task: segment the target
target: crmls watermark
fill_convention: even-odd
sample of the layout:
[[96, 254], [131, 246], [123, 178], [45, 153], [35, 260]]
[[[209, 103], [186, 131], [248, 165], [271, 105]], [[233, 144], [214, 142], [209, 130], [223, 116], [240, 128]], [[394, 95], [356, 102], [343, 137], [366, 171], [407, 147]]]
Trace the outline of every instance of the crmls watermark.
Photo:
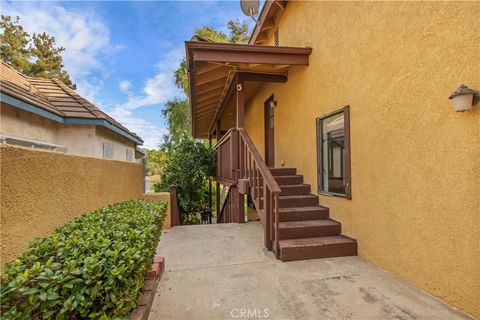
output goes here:
[[230, 312], [231, 317], [235, 319], [267, 319], [270, 317], [268, 308], [233, 308]]

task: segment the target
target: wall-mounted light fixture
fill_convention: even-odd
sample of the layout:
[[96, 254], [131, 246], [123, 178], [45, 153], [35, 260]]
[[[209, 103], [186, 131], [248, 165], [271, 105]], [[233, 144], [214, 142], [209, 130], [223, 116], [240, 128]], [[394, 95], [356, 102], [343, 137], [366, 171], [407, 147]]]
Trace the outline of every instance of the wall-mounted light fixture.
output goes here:
[[471, 89], [462, 84], [450, 95], [449, 99], [452, 99], [454, 109], [460, 112], [467, 111], [471, 110], [473, 105], [477, 104], [480, 100], [480, 92], [477, 90]]

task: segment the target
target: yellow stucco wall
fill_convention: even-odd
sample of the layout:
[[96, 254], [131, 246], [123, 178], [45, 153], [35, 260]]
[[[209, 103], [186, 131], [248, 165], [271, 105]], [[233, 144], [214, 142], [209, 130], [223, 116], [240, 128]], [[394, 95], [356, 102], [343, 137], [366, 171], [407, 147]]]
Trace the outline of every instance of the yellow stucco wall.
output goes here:
[[141, 164], [121, 161], [99, 159], [1, 144], [0, 149], [1, 173], [0, 178], [1, 190], [1, 263], [7, 261], [15, 257], [25, 250], [27, 243], [38, 237], [47, 236], [57, 227], [81, 214], [109, 204], [135, 198], [142, 198], [143, 190], [143, 168]]
[[161, 192], [155, 193], [151, 192], [153, 193], [145, 193], [142, 195], [142, 199], [152, 201], [160, 201], [167, 202], [167, 209], [165, 218], [163, 224], [163, 229], [167, 229], [171, 228], [171, 212], [170, 197], [170, 193], [168, 192]]
[[344, 233], [358, 239], [359, 255], [468, 313], [480, 318], [480, 105], [475, 106], [473, 112], [456, 113], [447, 97], [462, 83], [480, 89], [480, 2], [298, 2], [292, 1], [288, 6], [279, 24], [280, 45], [313, 47], [309, 67], [291, 68], [287, 84], [264, 85], [246, 107], [246, 129], [262, 154], [264, 149], [263, 122], [263, 103], [273, 92], [278, 102], [275, 112], [275, 158], [277, 167], [283, 159], [287, 167], [297, 167], [314, 193], [317, 189], [315, 118], [350, 104], [351, 131], [352, 200], [321, 196], [321, 203], [331, 208], [331, 217], [342, 222]]

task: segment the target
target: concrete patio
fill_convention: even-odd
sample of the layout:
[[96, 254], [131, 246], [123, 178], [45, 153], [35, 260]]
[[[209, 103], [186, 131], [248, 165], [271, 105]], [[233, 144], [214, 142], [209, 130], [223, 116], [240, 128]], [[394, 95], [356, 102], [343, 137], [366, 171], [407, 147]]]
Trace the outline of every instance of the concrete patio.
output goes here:
[[358, 257], [347, 257], [300, 261], [284, 263], [277, 260], [263, 245], [263, 231], [259, 222], [244, 224], [225, 224], [175, 227], [164, 231], [157, 252], [166, 258], [166, 269], [157, 291], [148, 319], [341, 319], [470, 319], [439, 300], [417, 289]]

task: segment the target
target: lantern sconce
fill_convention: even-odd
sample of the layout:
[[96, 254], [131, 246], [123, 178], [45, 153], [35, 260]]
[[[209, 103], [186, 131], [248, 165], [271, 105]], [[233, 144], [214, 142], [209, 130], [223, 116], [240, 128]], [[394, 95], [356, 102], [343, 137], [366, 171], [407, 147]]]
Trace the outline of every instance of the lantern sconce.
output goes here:
[[469, 88], [463, 84], [462, 84], [450, 95], [449, 99], [452, 99], [454, 109], [458, 112], [468, 111], [472, 109], [472, 106], [477, 104], [480, 100], [480, 91]]

